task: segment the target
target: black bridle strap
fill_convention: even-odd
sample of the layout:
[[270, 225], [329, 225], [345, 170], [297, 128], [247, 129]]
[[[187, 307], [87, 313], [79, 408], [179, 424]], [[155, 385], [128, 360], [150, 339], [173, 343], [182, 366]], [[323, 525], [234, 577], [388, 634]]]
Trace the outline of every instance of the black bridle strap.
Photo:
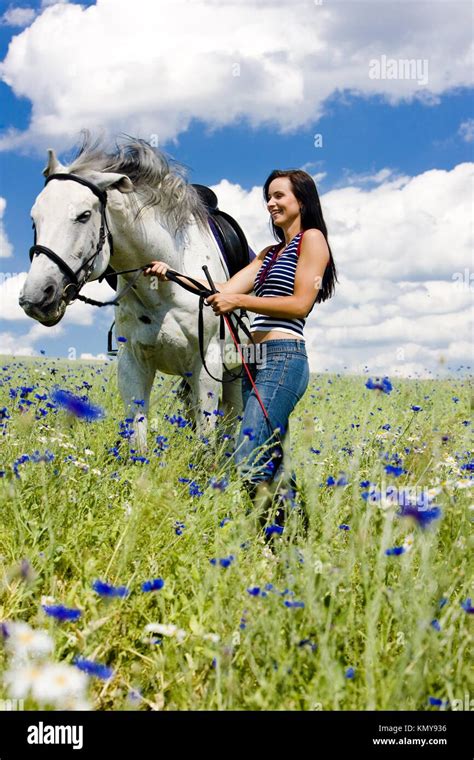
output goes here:
[[86, 282], [91, 270], [87, 273], [85, 278], [82, 283], [79, 280], [78, 275], [81, 270], [87, 268], [91, 260], [95, 259], [101, 252], [105, 241], [106, 233], [106, 228], [111, 254], [113, 253], [113, 239], [107, 221], [105, 211], [107, 204], [107, 193], [89, 181], [77, 175], [68, 173], [55, 173], [48, 176], [45, 181], [45, 187], [52, 179], [63, 180], [72, 180], [88, 188], [99, 200], [101, 204], [101, 222], [98, 240], [96, 248], [93, 254], [83, 263], [79, 267], [76, 272], [50, 248], [36, 243], [36, 229], [33, 223], [34, 235], [34, 244], [29, 251], [29, 257], [31, 262], [35, 255], [44, 254], [57, 265], [64, 274], [68, 277], [70, 281], [66, 287], [72, 285], [76, 291], [75, 297], [78, 297], [79, 291]]
[[99, 199], [103, 207], [106, 207], [107, 203], [107, 196], [106, 192], [102, 190], [92, 183], [78, 175], [66, 173], [53, 173], [46, 178], [45, 183], [45, 187], [52, 179], [63, 180], [72, 180], [90, 189]]

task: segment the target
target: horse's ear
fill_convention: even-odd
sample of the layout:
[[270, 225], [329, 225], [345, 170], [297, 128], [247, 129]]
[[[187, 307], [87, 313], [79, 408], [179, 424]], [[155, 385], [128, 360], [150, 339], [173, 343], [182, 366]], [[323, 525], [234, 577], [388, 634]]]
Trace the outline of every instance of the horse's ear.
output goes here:
[[47, 177], [52, 174], [60, 172], [65, 170], [65, 168], [59, 161], [53, 149], [48, 149], [48, 162], [43, 171], [43, 176]]
[[112, 189], [113, 188], [118, 190], [123, 193], [129, 193], [134, 192], [134, 186], [128, 175], [110, 172], [93, 172], [87, 177], [102, 190]]

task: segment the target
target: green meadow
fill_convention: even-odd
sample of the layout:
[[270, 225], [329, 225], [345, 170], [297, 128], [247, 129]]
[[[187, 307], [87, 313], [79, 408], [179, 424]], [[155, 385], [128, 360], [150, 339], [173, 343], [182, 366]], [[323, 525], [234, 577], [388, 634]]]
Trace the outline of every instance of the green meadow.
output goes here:
[[[471, 525], [474, 512], [471, 402], [469, 379], [392, 379], [391, 393], [365, 387], [368, 376], [313, 375], [306, 393], [291, 417], [293, 463], [310, 520], [307, 533], [288, 499], [288, 518], [283, 533], [267, 538], [236, 475], [221, 419], [204, 441], [183, 421], [184, 411], [177, 393], [179, 378], [157, 375], [153, 389], [146, 457], [130, 455], [114, 363], [2, 357], [0, 377], [0, 553], [1, 557], [0, 622], [5, 623], [0, 659], [0, 699], [12, 697], [11, 674], [18, 667], [7, 647], [9, 621], [28, 623], [34, 631], [47, 631], [55, 645], [47, 661], [73, 665], [76, 656], [109, 667], [111, 676], [88, 675], [87, 700], [92, 710], [466, 710], [474, 699], [469, 650], [472, 604]], [[103, 408], [105, 416], [93, 421], [77, 418], [50, 399], [55, 384]], [[81, 612], [75, 620], [59, 620], [43, 608], [57, 605]], [[128, 589], [125, 595], [103, 595], [92, 587], [96, 581]], [[40, 702], [25, 690], [25, 709], [57, 709], [57, 703]], [[411, 505], [423, 496], [424, 508], [402, 514], [399, 497], [403, 492]], [[142, 585], [157, 579], [156, 590], [144, 591]]]

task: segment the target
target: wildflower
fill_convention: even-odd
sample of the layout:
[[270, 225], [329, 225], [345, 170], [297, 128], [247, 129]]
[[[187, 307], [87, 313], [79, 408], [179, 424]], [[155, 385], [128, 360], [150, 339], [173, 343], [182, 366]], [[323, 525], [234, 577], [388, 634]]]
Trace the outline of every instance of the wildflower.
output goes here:
[[463, 610], [469, 614], [473, 614], [474, 610], [474, 608], [472, 605], [471, 598], [467, 598], [465, 601], [461, 602], [461, 606]]
[[175, 534], [179, 536], [180, 535], [182, 535], [183, 531], [185, 528], [186, 527], [184, 523], [179, 521], [176, 521], [175, 524]]
[[79, 418], [89, 421], [93, 421], [101, 418], [105, 416], [103, 409], [90, 403], [86, 397], [80, 397], [75, 395], [68, 391], [56, 388], [50, 394], [51, 398], [56, 405], [62, 407], [71, 414]]
[[304, 608], [305, 606], [304, 602], [300, 601], [296, 601], [284, 600], [284, 606], [290, 608]]
[[342, 530], [346, 531], [350, 530], [350, 526], [346, 524], [341, 524], [340, 526], [339, 524], [339, 529]]
[[227, 517], [226, 517], [222, 519], [219, 524], [219, 527], [223, 528], [225, 525], [231, 521], [231, 518]]
[[281, 535], [285, 529], [281, 526], [276, 524], [270, 524], [272, 525], [266, 527], [265, 530], [265, 534], [268, 538], [274, 534]]
[[242, 430], [243, 435], [248, 437], [250, 441], [255, 439], [255, 436], [253, 432], [253, 428], [249, 427], [248, 427]]
[[434, 706], [443, 706], [443, 700], [440, 699], [435, 697], [429, 697], [428, 701], [429, 705]]
[[258, 596], [260, 593], [260, 587], [250, 587], [252, 588], [248, 588], [247, 591], [250, 595], [254, 596]]
[[145, 631], [150, 633], [154, 633], [162, 636], [171, 637], [175, 637], [179, 642], [183, 641], [186, 636], [186, 631], [177, 627], [176, 625], [172, 624], [166, 624], [152, 623], [145, 626]]
[[406, 551], [405, 547], [401, 546], [402, 547], [396, 547], [390, 548], [385, 551], [385, 554], [389, 556], [393, 555], [397, 556], [402, 554]]
[[226, 568], [230, 566], [230, 565], [234, 560], [235, 559], [234, 555], [229, 555], [229, 557], [225, 558], [221, 558], [219, 559], [213, 558], [209, 560], [211, 564], [215, 566], [218, 564], [222, 567]]
[[391, 465], [386, 465], [384, 469], [387, 474], [390, 474], [396, 476], [394, 477], [398, 477], [403, 474], [407, 472], [403, 467], [398, 467]]
[[102, 596], [111, 597], [123, 597], [127, 596], [130, 592], [125, 586], [121, 586], [115, 587], [99, 580], [96, 580], [92, 585], [93, 590], [97, 593]]
[[441, 516], [442, 512], [440, 508], [435, 506], [430, 509], [423, 509], [416, 506], [407, 505], [401, 507], [400, 511], [395, 514], [400, 517], [411, 517], [415, 519], [417, 523], [421, 528], [425, 528], [430, 523], [434, 520], [439, 519]]
[[159, 590], [164, 587], [164, 581], [160, 578], [156, 578], [152, 580], [144, 582], [141, 587], [143, 592], [149, 592]]
[[439, 622], [437, 619], [433, 619], [430, 624], [435, 630], [439, 632], [441, 629], [441, 627]]
[[128, 339], [126, 337], [122, 336], [118, 336], [117, 338], [117, 342], [123, 343], [127, 342]]
[[448, 603], [448, 599], [446, 597], [442, 597], [439, 602], [439, 608], [441, 609]]
[[56, 605], [52, 606], [42, 605], [42, 607], [46, 614], [57, 619], [61, 621], [72, 620], [77, 620], [82, 614], [80, 610], [72, 608], [68, 608], [62, 605]]
[[33, 680], [32, 687], [32, 697], [37, 701], [42, 704], [54, 705], [64, 709], [64, 699], [83, 699], [88, 683], [87, 676], [79, 672], [72, 666], [65, 663], [48, 663], [42, 667], [38, 677]]
[[224, 491], [228, 485], [228, 482], [225, 477], [220, 480], [221, 481], [217, 480], [214, 476], [210, 479], [209, 483], [213, 489], [218, 489], [216, 490]]
[[344, 677], [348, 679], [350, 679], [354, 678], [355, 673], [355, 669], [352, 667], [348, 667], [345, 672]]
[[380, 383], [379, 378], [376, 378], [376, 382], [373, 381], [372, 378], [369, 378], [365, 385], [368, 389], [374, 389], [379, 390], [385, 393], [389, 394], [393, 388], [391, 383], [388, 377], [384, 377]]
[[76, 656], [73, 661], [76, 667], [88, 674], [106, 680], [110, 679], [113, 674], [113, 670], [107, 666], [87, 659]]
[[417, 412], [422, 411], [422, 407], [421, 407], [417, 405], [412, 405], [411, 408], [414, 412]]
[[47, 632], [43, 630], [35, 630], [26, 623], [21, 621], [8, 621], [2, 625], [5, 638], [5, 648], [17, 661], [22, 660], [26, 660], [30, 657], [35, 658], [50, 654], [53, 650], [54, 645], [53, 641]]

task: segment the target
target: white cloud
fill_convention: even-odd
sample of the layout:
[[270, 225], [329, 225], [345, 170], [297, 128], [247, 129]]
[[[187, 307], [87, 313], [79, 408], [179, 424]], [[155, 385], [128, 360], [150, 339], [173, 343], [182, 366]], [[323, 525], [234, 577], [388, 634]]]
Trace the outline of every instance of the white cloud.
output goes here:
[[[313, 124], [324, 114], [325, 100], [336, 93], [351, 92], [363, 95], [382, 94], [391, 104], [416, 97], [429, 104], [438, 102], [440, 94], [458, 86], [471, 85], [469, 4], [465, 3], [377, 3], [377, 12], [361, 14], [361, 3], [315, 3], [308, 0], [294, 0], [289, 13], [287, 1], [228, 0], [133, 0], [99, 0], [91, 7], [62, 2], [45, 8], [30, 26], [12, 40], [0, 74], [18, 96], [29, 98], [33, 103], [31, 126], [24, 132], [6, 131], [0, 144], [3, 148], [44, 149], [49, 142], [57, 148], [65, 147], [82, 127], [103, 127], [113, 135], [122, 131], [146, 137], [157, 134], [161, 144], [187, 130], [193, 118], [202, 120], [211, 130], [246, 119], [252, 127], [273, 125], [283, 133]], [[383, 57], [428, 62], [428, 84], [419, 86], [416, 79], [369, 78], [369, 61]]]
[[3, 15], [0, 19], [0, 25], [15, 27], [23, 27], [27, 26], [32, 22], [36, 15], [36, 11], [32, 8], [10, 7]]
[[2, 197], [0, 197], [0, 258], [6, 258], [12, 256], [12, 247], [8, 239], [5, 229], [4, 230], [3, 218], [6, 207], [6, 200]]
[[464, 141], [469, 142], [474, 142], [474, 118], [469, 118], [461, 123], [458, 132]]

